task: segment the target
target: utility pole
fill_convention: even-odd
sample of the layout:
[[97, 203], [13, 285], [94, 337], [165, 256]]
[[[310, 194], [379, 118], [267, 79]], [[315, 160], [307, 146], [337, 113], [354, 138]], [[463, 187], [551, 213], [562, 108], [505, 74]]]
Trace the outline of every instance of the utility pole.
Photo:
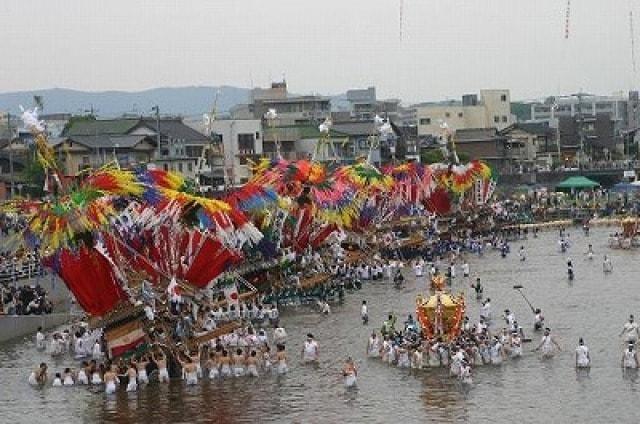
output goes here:
[[159, 106], [157, 106], [159, 105], [153, 106], [151, 110], [155, 112], [156, 121], [157, 141], [157, 147], [160, 151], [161, 156], [162, 154], [161, 143], [160, 122]]
[[578, 126], [578, 133], [580, 144], [579, 156], [578, 161], [578, 168], [582, 168], [583, 157], [585, 154], [585, 146], [584, 139], [585, 141], [584, 126], [584, 118], [582, 112], [582, 100], [585, 94], [581, 92], [574, 95], [578, 98], [576, 114], [576, 119]]
[[10, 112], [7, 112], [7, 118], [8, 138], [9, 142], [8, 146], [9, 150], [9, 157], [10, 179], [10, 194], [12, 199], [13, 199], [15, 192], [14, 172], [13, 155], [13, 136], [11, 124], [11, 116]]

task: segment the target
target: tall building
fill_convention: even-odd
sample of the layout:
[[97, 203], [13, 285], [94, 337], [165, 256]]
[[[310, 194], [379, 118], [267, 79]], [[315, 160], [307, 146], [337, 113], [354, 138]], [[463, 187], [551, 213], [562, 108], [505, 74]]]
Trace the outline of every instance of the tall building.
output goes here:
[[350, 117], [355, 120], [362, 120], [364, 121], [373, 119], [375, 115], [390, 119], [395, 122], [398, 120], [399, 112], [399, 107], [400, 101], [396, 99], [377, 100], [375, 87], [371, 86], [365, 89], [355, 89], [347, 90], [346, 95], [349, 106]]
[[[445, 122], [450, 130], [469, 129], [492, 128], [500, 130], [510, 126], [514, 120], [511, 113], [510, 90], [481, 90], [479, 99], [476, 94], [464, 95], [460, 101], [453, 101], [438, 103], [426, 103], [415, 105], [415, 120], [417, 124], [419, 137], [439, 135], [442, 131], [441, 127]], [[405, 111], [402, 116], [411, 117], [412, 113]]]
[[314, 95], [298, 96], [292, 96], [288, 93], [286, 81], [272, 83], [271, 87], [266, 89], [258, 88], [253, 89], [250, 94], [250, 103], [245, 105], [237, 105], [230, 110], [230, 115], [232, 119], [263, 119], [268, 110], [272, 109], [276, 110], [278, 125], [287, 125], [306, 124], [316, 122], [321, 122], [326, 118], [330, 116], [330, 98], [328, 97]]
[[[250, 176], [249, 162], [257, 160], [263, 153], [263, 144], [262, 123], [260, 119], [240, 120], [229, 119], [227, 120], [216, 120], [212, 122], [211, 127], [215, 139], [222, 147], [221, 151], [223, 159], [223, 167], [225, 180], [233, 185], [237, 185], [247, 182]], [[209, 173], [202, 171], [205, 176]], [[213, 163], [214, 167], [220, 163]]]

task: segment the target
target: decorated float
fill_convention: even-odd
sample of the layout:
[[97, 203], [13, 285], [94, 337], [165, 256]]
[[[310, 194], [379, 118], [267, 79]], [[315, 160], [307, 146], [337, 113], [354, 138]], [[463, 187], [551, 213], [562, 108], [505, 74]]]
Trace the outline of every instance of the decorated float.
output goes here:
[[426, 297], [418, 295], [416, 299], [416, 315], [421, 326], [423, 334], [426, 338], [440, 337], [444, 340], [448, 341], [453, 339], [460, 335], [466, 306], [463, 294], [455, 295], [444, 291], [445, 279], [441, 276], [435, 276], [432, 280], [432, 286], [435, 290], [433, 295]]
[[640, 241], [639, 237], [640, 233], [640, 221], [638, 218], [628, 217], [620, 221], [621, 231], [617, 232], [609, 237], [609, 247], [616, 249], [629, 249], [633, 247], [640, 247]]
[[[111, 357], [129, 354], [161, 340], [170, 344], [170, 329], [179, 315], [171, 309], [172, 300], [182, 297], [200, 308], [215, 307], [223, 301], [234, 302], [251, 298], [256, 292], [253, 282], [260, 283], [261, 291], [284, 284], [289, 273], [287, 256], [319, 250], [326, 243], [337, 244], [335, 234], [348, 234], [360, 241], [356, 253], [347, 255], [347, 260], [355, 262], [376, 250], [394, 243], [395, 248], [420, 246], [426, 241], [422, 233], [436, 218], [453, 216], [485, 204], [495, 188], [494, 174], [482, 161], [425, 165], [414, 162], [397, 163], [379, 170], [367, 157], [346, 165], [337, 158], [330, 162], [307, 160], [263, 159], [253, 166], [253, 177], [247, 184], [229, 189], [220, 199], [202, 197], [194, 183], [177, 173], [154, 169], [151, 165], [133, 169], [123, 169], [115, 162], [100, 169], [86, 171], [78, 181], [70, 183], [63, 179], [42, 124], [34, 111], [24, 111], [23, 120], [34, 135], [34, 154], [45, 172], [44, 197], [37, 200], [15, 199], [3, 205], [3, 212], [16, 214], [24, 219], [23, 246], [39, 252], [44, 261], [66, 284], [95, 327], [104, 328]], [[440, 285], [435, 295], [418, 301], [418, 314], [427, 333], [449, 336], [459, 333], [460, 319], [464, 312], [464, 299], [445, 293]], [[303, 276], [303, 280], [287, 289], [315, 288], [330, 283], [330, 276]], [[154, 304], [156, 319], [152, 324], [142, 309], [148, 304]], [[220, 333], [220, 328], [208, 335], [199, 335], [199, 341]], [[398, 231], [406, 233], [406, 241], [395, 235]]]

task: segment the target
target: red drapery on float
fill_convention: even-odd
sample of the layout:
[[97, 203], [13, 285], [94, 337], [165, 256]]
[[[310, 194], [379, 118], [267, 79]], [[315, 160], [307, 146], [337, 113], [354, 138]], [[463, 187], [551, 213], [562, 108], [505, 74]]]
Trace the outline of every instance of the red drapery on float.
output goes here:
[[327, 224], [320, 228], [311, 236], [310, 243], [313, 248], [318, 248], [333, 232], [337, 230], [337, 226], [333, 224]]
[[76, 253], [67, 249], [62, 249], [59, 254], [59, 267], [58, 274], [73, 294], [81, 307], [91, 316], [101, 316], [113, 309], [119, 301], [128, 298], [116, 280], [112, 266], [104, 256], [92, 248], [81, 247]]
[[434, 213], [438, 215], [444, 215], [448, 214], [451, 210], [451, 202], [450, 197], [446, 190], [439, 188], [432, 193], [431, 197], [427, 199], [425, 203], [427, 210]]
[[110, 255], [124, 267], [133, 267], [138, 270], [144, 270], [148, 275], [153, 283], [157, 283], [160, 277], [170, 278], [174, 276], [195, 287], [202, 288], [232, 265], [241, 260], [242, 256], [225, 246], [220, 240], [197, 230], [187, 230], [175, 231], [165, 225], [155, 230], [147, 230], [141, 235], [145, 242], [141, 244], [126, 246], [110, 236], [105, 236], [105, 244]]
[[229, 249], [223, 246], [221, 242], [210, 237], [205, 237], [200, 233], [196, 231], [191, 239], [192, 248], [194, 253], [190, 265], [184, 274], [183, 277], [188, 283], [199, 288], [202, 288], [227, 269], [233, 263], [240, 261], [241, 256]]

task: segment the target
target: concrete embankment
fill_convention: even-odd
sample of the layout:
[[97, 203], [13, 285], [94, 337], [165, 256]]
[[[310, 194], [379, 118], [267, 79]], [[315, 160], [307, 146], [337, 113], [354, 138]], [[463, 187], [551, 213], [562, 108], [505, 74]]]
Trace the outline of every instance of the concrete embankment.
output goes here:
[[70, 313], [51, 313], [53, 314], [41, 315], [15, 316], [0, 316], [0, 343], [20, 337], [26, 336], [35, 333], [39, 327], [46, 329], [50, 329], [58, 326], [70, 321], [74, 316]]
[[43, 277], [20, 280], [10, 285], [16, 284], [18, 286], [29, 286], [39, 284], [47, 291], [47, 295], [54, 305], [54, 313], [46, 315], [34, 315], [10, 316], [0, 315], [0, 343], [17, 338], [27, 336], [35, 333], [40, 325], [44, 329], [50, 329], [58, 326], [70, 321], [74, 315], [69, 312], [71, 309], [70, 294], [64, 283], [55, 276], [48, 275]]

